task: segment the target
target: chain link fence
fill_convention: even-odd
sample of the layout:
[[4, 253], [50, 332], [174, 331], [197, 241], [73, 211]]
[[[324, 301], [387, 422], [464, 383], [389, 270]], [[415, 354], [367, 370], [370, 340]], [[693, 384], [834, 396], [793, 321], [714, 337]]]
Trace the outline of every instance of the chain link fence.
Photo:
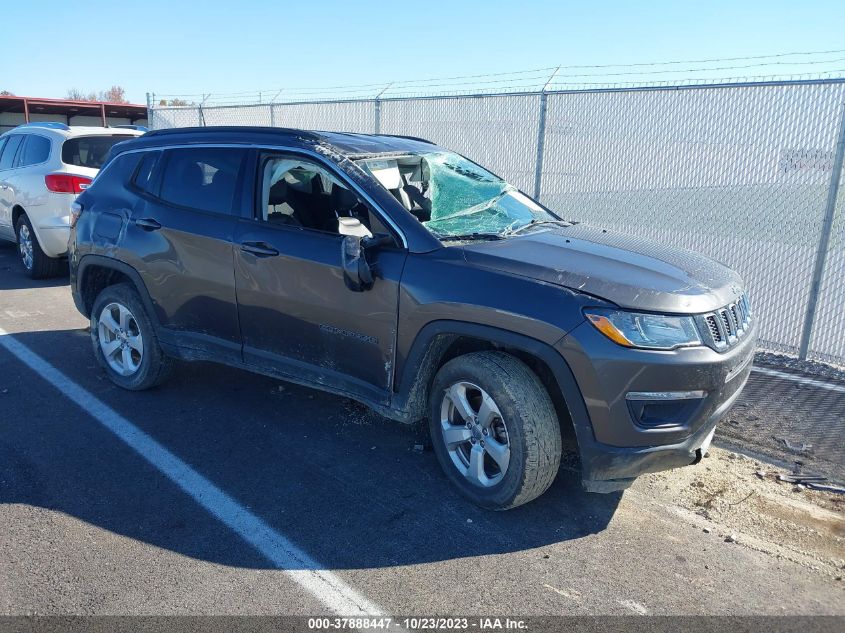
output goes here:
[[760, 348], [845, 366], [845, 187], [840, 187], [845, 149], [845, 79], [713, 85], [559, 91], [408, 98], [387, 98], [244, 105], [151, 107], [150, 122], [152, 129], [201, 125], [264, 125], [337, 131], [421, 136], [474, 159], [567, 218], [688, 248], [720, 261], [743, 274], [759, 321]]

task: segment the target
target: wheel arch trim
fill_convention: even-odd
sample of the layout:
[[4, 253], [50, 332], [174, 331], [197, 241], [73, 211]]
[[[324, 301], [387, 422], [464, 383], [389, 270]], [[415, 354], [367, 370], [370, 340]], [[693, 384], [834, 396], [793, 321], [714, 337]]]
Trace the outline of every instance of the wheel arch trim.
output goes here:
[[26, 209], [17, 202], [12, 208], [11, 226], [13, 235], [17, 243], [18, 231], [17, 224], [21, 217], [25, 217], [28, 222], [34, 238], [37, 242], [39, 247], [43, 250], [43, 241], [40, 233], [40, 229], [30, 216]]
[[134, 285], [154, 326], [158, 329], [160, 324], [155, 308], [146, 286], [137, 270], [125, 263], [115, 259], [100, 255], [89, 254], [81, 257], [77, 266], [74, 298], [77, 302], [77, 307], [83, 315], [90, 318], [90, 312], [84, 302], [82, 290], [86, 277], [86, 273], [93, 266], [110, 269], [125, 275]]
[[394, 396], [397, 400], [397, 407], [407, 410], [412, 416], [427, 406], [429, 388], [442, 358], [451, 343], [462, 337], [473, 338], [520, 351], [535, 357], [545, 363], [552, 373], [560, 390], [571, 419], [580, 450], [594, 441], [592, 426], [584, 400], [574, 375], [564, 357], [550, 345], [529, 336], [491, 326], [452, 320], [439, 320], [430, 322], [419, 331], [405, 359]]
[[26, 211], [20, 203], [15, 203], [12, 208], [11, 223], [13, 230], [17, 228], [16, 227], [17, 221], [21, 215], [26, 215]]

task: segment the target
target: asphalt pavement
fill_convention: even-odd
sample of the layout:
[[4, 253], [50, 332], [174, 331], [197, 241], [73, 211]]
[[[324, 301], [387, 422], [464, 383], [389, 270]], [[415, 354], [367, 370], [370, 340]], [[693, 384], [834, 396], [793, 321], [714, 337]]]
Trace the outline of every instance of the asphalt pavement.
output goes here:
[[812, 569], [709, 535], [651, 499], [636, 485], [624, 493], [597, 495], [582, 492], [573, 473], [564, 470], [544, 497], [510, 512], [492, 513], [472, 506], [450, 488], [431, 452], [415, 450], [417, 431], [379, 417], [351, 401], [242, 371], [206, 363], [179, 363], [171, 381], [153, 391], [128, 392], [111, 385], [95, 362], [85, 319], [74, 310], [66, 278], [34, 283], [23, 276], [11, 244], [0, 251], [0, 369], [0, 614], [327, 614], [345, 601], [395, 615], [472, 614], [520, 615], [603, 614], [845, 614], [842, 587], [822, 580]]

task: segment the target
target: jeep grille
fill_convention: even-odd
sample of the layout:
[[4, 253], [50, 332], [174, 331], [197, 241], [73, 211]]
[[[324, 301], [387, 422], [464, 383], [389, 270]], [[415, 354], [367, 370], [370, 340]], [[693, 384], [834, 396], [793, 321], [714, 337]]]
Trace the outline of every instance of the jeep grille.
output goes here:
[[737, 301], [712, 312], [701, 315], [697, 318], [703, 339], [705, 344], [718, 351], [724, 351], [734, 346], [750, 329], [752, 313], [747, 297], [743, 294]]

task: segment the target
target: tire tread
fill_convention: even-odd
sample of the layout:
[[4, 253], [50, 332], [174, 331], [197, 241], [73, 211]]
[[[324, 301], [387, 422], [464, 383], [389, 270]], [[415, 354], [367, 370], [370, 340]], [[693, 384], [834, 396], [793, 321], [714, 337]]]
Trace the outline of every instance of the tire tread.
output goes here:
[[[511, 355], [503, 352], [478, 352], [477, 354], [484, 357], [484, 362], [489, 359], [491, 370], [501, 374], [508, 378], [503, 382], [511, 389], [511, 396], [521, 410], [525, 411], [527, 418], [541, 423], [522, 425], [528, 451], [526, 456], [525, 473], [522, 486], [518, 494], [505, 509], [515, 507], [531, 501], [545, 492], [552, 484], [558, 473], [562, 450], [562, 443], [559, 424], [554, 406], [548, 393], [539, 378], [525, 363]], [[546, 423], [550, 419], [552, 424]]]
[[[500, 501], [474, 499], [479, 505], [498, 510], [510, 509], [528, 502], [543, 494], [552, 484], [557, 475], [561, 461], [562, 443], [559, 423], [554, 405], [546, 389], [537, 375], [522, 361], [510, 354], [498, 351], [482, 351], [467, 354], [451, 360], [440, 369], [438, 377], [447, 367], [449, 372], [471, 367], [474, 372], [489, 377], [492, 384], [502, 385], [505, 394], [489, 394], [496, 400], [503, 395], [511, 401], [521, 420], [521, 428], [525, 449], [523, 473], [514, 493], [510, 498]], [[433, 416], [437, 408], [438, 394], [432, 393], [430, 407]], [[436, 442], [435, 425], [440, 421], [432, 420], [432, 439]], [[452, 466], [441, 459], [441, 464], [446, 469]], [[487, 386], [481, 385], [484, 389], [489, 391]]]

